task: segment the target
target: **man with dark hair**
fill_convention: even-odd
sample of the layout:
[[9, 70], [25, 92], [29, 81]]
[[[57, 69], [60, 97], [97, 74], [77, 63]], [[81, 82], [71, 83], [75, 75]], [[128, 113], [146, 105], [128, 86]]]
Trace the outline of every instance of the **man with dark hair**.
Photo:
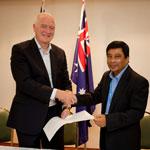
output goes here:
[[125, 42], [121, 41], [114, 41], [112, 42], [107, 46], [106, 50], [106, 54], [108, 54], [108, 52], [110, 49], [121, 48], [122, 48], [122, 50], [124, 54], [125, 58], [129, 57], [129, 47]]
[[94, 91], [95, 92], [83, 95], [77, 95], [78, 100], [77, 105], [91, 105], [95, 104], [102, 103], [102, 110], [100, 115], [95, 116], [94, 122], [101, 128], [100, 141], [100, 150], [140, 150], [141, 131], [140, 130], [140, 121], [144, 114], [147, 103], [149, 87], [149, 83], [145, 78], [138, 74], [128, 65], [129, 61], [129, 47], [125, 42], [121, 41], [112, 41], [108, 46], [106, 50], [107, 59], [107, 63], [110, 70], [104, 73], [102, 78], [100, 82]]

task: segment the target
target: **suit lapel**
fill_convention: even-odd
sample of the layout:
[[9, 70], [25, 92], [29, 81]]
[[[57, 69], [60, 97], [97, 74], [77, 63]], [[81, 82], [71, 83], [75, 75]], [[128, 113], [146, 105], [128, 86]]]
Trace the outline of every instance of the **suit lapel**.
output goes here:
[[31, 54], [33, 53], [33, 60], [34, 58], [36, 62], [38, 66], [38, 68], [39, 68], [41, 73], [45, 78], [45, 79], [49, 81], [50, 84], [48, 73], [43, 60], [39, 50], [36, 43], [34, 39], [31, 40], [31, 44], [32, 50], [31, 48], [32, 53]]
[[51, 68], [51, 72], [53, 84], [54, 87], [56, 87], [56, 65], [57, 67], [56, 60], [57, 62], [56, 58], [58, 57], [55, 57], [55, 50], [52, 44], [51, 43], [52, 49], [50, 50], [50, 54]]
[[121, 100], [122, 94], [123, 93], [125, 88], [126, 88], [126, 84], [128, 84], [128, 79], [130, 67], [129, 66], [122, 76], [117, 86], [113, 96], [112, 99], [112, 100], [109, 112], [112, 112], [119, 100]]
[[109, 74], [111, 72], [108, 72], [108, 74], [106, 78], [106, 80], [103, 85], [104, 85], [104, 89], [105, 89], [103, 92], [103, 104], [102, 102], [103, 106], [102, 109], [102, 113], [106, 113], [105, 112], [107, 101], [108, 94], [109, 90], [109, 86], [111, 81], [111, 77], [110, 79]]

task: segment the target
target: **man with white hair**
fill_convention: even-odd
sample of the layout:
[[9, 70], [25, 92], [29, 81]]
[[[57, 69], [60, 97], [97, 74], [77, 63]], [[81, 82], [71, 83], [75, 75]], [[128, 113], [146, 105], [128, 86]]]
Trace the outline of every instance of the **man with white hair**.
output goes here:
[[49, 119], [55, 116], [61, 116], [63, 104], [68, 105], [74, 104], [74, 95], [67, 90], [71, 90], [71, 83], [69, 79], [67, 67], [67, 63], [65, 53], [62, 49], [51, 43], [50, 43], [54, 36], [55, 30], [55, 21], [53, 16], [47, 13], [41, 13], [37, 15], [35, 23], [33, 24], [33, 28], [35, 35], [33, 39], [19, 43], [14, 45], [12, 49], [11, 62], [11, 68], [12, 74], [16, 83], [16, 94], [13, 100], [7, 125], [12, 128], [15, 128], [17, 133], [20, 148], [21, 147], [43, 148], [64, 150], [63, 135], [63, 128], [60, 129], [55, 135], [50, 142], [48, 140], [43, 130], [44, 125], [46, 124]]

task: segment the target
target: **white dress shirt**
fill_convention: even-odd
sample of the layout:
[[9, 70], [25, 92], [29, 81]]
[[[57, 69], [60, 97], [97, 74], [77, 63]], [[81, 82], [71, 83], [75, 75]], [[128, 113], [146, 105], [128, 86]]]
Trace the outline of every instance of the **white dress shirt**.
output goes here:
[[[36, 38], [34, 38], [39, 50], [41, 55], [47, 71], [48, 73], [49, 78], [51, 86], [52, 89], [53, 87], [52, 77], [51, 68], [51, 64], [50, 55], [51, 45], [50, 43], [47, 51], [44, 51], [44, 50], [40, 45]], [[56, 103], [55, 98], [57, 89], [54, 88], [52, 93], [50, 97], [49, 107], [55, 105]]]

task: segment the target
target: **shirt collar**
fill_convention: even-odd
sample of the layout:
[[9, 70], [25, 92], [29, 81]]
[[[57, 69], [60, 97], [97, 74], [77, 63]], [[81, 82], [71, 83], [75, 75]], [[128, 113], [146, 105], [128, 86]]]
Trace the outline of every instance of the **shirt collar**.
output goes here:
[[120, 80], [121, 77], [123, 73], [124, 73], [128, 66], [128, 64], [127, 64], [118, 75], [114, 77], [112, 72], [111, 71], [109, 75], [111, 79], [117, 78], [115, 79]]
[[[38, 49], [44, 53], [43, 50], [43, 49], [37, 40], [35, 36], [34, 39], [37, 45]], [[49, 45], [47, 53], [48, 54], [52, 48], [50, 42]]]

